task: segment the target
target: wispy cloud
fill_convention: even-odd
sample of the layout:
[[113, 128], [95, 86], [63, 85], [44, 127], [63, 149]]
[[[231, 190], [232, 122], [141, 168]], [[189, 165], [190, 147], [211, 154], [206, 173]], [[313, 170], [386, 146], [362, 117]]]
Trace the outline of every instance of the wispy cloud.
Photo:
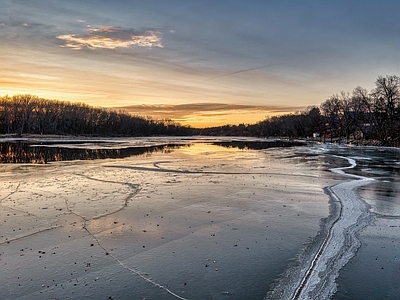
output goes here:
[[265, 69], [273, 65], [274, 64], [268, 64], [268, 65], [257, 67], [250, 68], [244, 69], [239, 70], [231, 72], [216, 76], [209, 78], [210, 79], [214, 79], [224, 77], [230, 76], [241, 73], [248, 72], [256, 70]]
[[107, 49], [128, 48], [134, 46], [149, 48], [157, 47], [162, 48], [163, 46], [161, 42], [161, 32], [156, 30], [148, 30], [140, 31], [118, 27], [106, 26], [88, 28], [85, 34], [81, 36], [74, 34], [59, 35], [57, 38], [64, 41], [63, 47], [71, 48], [75, 50], [80, 50], [84, 48], [95, 49]]

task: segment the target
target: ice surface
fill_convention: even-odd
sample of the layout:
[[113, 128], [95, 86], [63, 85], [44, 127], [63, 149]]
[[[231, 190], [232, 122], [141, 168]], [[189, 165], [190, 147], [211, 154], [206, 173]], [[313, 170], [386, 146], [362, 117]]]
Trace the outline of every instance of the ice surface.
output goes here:
[[[326, 299], [333, 295], [336, 291], [336, 285], [335, 281], [339, 274], [339, 270], [354, 256], [360, 245], [360, 242], [355, 235], [359, 230], [368, 225], [369, 219], [369, 215], [368, 206], [359, 198], [355, 192], [357, 188], [370, 183], [373, 179], [368, 178], [356, 175], [347, 175], [357, 179], [338, 184], [329, 188], [330, 194], [340, 202], [340, 212], [338, 217], [332, 225], [324, 242], [311, 262], [310, 267], [307, 271], [294, 295], [295, 298], [304, 299]], [[342, 175], [346, 175], [344, 170], [353, 168], [357, 165], [354, 159], [348, 158], [349, 167], [335, 168], [331, 169], [331, 171]]]
[[[201, 143], [188, 139], [192, 145], [159, 152], [155, 151], [136, 156], [114, 159], [67, 161], [37, 165], [14, 164], [0, 165], [0, 222], [1, 226], [0, 259], [3, 269], [0, 285], [0, 293], [4, 299], [30, 299], [81, 298], [108, 299], [263, 299], [271, 289], [279, 285], [277, 280], [296, 269], [299, 258], [312, 258], [324, 242], [324, 238], [335, 221], [335, 196], [329, 201], [327, 186], [338, 197], [359, 198], [355, 184], [364, 180], [331, 173], [328, 168], [349, 167], [349, 161], [338, 156], [350, 157], [355, 163], [352, 169], [344, 169], [346, 173], [361, 177], [360, 168], [372, 168], [370, 160], [358, 157], [370, 157], [368, 153], [345, 155], [346, 148], [336, 152], [324, 146], [247, 150], [215, 146], [202, 139]], [[373, 202], [376, 198], [367, 187], [359, 193], [371, 206], [371, 217], [387, 215], [391, 204], [382, 200], [386, 205]], [[323, 247], [334, 257], [336, 249], [330, 249], [328, 241]], [[332, 231], [332, 238], [341, 243], [343, 238]], [[363, 204], [356, 204], [348, 209], [364, 209]], [[388, 177], [382, 177], [388, 186], [394, 181]], [[391, 227], [392, 237], [397, 237], [396, 227]], [[134, 142], [129, 140], [123, 142], [145, 144], [144, 140]], [[397, 219], [391, 219], [391, 226], [396, 226]], [[158, 143], [162, 139], [154, 139], [151, 144]]]
[[[339, 167], [329, 169], [334, 173], [341, 175], [346, 181], [327, 188], [327, 193], [331, 195], [331, 216], [323, 223], [321, 232], [307, 248], [300, 254], [296, 264], [288, 269], [275, 288], [267, 294], [269, 299], [328, 299], [337, 292], [337, 281], [340, 282], [338, 295], [334, 295], [334, 299], [379, 299], [383, 294], [387, 295], [387, 299], [397, 299], [396, 293], [398, 286], [391, 286], [374, 275], [379, 273], [362, 272], [358, 271], [368, 269], [371, 259], [366, 259], [365, 254], [375, 248], [377, 258], [384, 255], [391, 257], [392, 262], [396, 260], [393, 250], [400, 239], [400, 235], [396, 229], [399, 225], [400, 218], [397, 214], [399, 202], [398, 175], [398, 171], [394, 165], [400, 154], [397, 149], [389, 149], [354, 148], [331, 146], [325, 154], [327, 160], [336, 159], [349, 162], [347, 166], [337, 162]], [[389, 233], [392, 252], [383, 254], [384, 245], [379, 251], [375, 246], [380, 243], [389, 245]], [[396, 265], [387, 264], [381, 270], [388, 268], [390, 273], [396, 272]], [[340, 275], [343, 269], [346, 278], [342, 279]], [[348, 269], [357, 270], [351, 276]], [[364, 277], [364, 282], [359, 280], [361, 272]], [[375, 286], [385, 287], [385, 293], [381, 290]], [[365, 288], [365, 281], [370, 283], [369, 288]], [[361, 245], [361, 255], [356, 254]], [[372, 277], [380, 284], [372, 283]], [[379, 232], [374, 228], [379, 224]], [[371, 231], [375, 233], [375, 237], [371, 237]], [[350, 267], [344, 267], [351, 261]]]
[[202, 299], [206, 298], [223, 299], [263, 298], [274, 281], [285, 269], [289, 261], [319, 229], [319, 220], [328, 214], [327, 198], [322, 189], [333, 181], [323, 176], [324, 172], [295, 155], [287, 161], [281, 160], [293, 152], [289, 150], [242, 150], [201, 143], [189, 147], [116, 160], [105, 160], [58, 162], [41, 165], [2, 165], [0, 174], [1, 194], [1, 217], [2, 230], [0, 259], [6, 275], [1, 278], [0, 293], [7, 299], [45, 299], [82, 297], [136, 299], [148, 298], [157, 299]]

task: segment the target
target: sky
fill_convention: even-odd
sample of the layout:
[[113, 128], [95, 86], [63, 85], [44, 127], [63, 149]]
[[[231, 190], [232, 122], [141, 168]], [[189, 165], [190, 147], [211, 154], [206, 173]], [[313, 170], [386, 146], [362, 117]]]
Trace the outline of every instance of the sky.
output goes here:
[[122, 109], [138, 115], [172, 119], [184, 125], [199, 127], [258, 122], [268, 116], [297, 112], [314, 105], [319, 105], [333, 94], [343, 91], [350, 92], [359, 85], [371, 91], [378, 76], [400, 75], [400, 1], [394, 0], [279, 1], [265, 0], [185, 0], [108, 1], [94, 0], [0, 0], [0, 96], [29, 93], [44, 98], [86, 103], [90, 105]]

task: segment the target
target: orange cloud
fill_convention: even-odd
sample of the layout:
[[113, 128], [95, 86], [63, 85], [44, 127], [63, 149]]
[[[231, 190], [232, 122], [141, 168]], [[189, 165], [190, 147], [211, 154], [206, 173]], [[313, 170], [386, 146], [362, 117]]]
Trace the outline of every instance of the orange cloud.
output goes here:
[[159, 31], [151, 30], [140, 32], [133, 29], [125, 29], [120, 27], [102, 26], [103, 27], [89, 28], [84, 36], [78, 36], [75, 34], [60, 35], [56, 37], [65, 42], [61, 47], [71, 48], [75, 50], [80, 50], [84, 48], [95, 49], [107, 49], [128, 48], [132, 46], [137, 46], [152, 49], [150, 48], [157, 47], [162, 48], [161, 37], [160, 38], [161, 33]]

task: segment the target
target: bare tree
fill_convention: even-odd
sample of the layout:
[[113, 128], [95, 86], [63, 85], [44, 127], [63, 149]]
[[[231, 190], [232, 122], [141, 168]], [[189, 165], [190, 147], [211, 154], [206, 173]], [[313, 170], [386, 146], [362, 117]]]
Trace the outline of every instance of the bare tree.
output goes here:
[[371, 91], [371, 96], [373, 99], [374, 111], [376, 122], [377, 137], [386, 145], [392, 141], [397, 142], [399, 141], [399, 123], [400, 97], [400, 78], [394, 75], [389, 75], [385, 77], [379, 76], [375, 83], [375, 89]]
[[[374, 125], [376, 124], [373, 112], [372, 100], [367, 90], [359, 86], [353, 90], [350, 101], [350, 105], [353, 119], [353, 123], [357, 130], [361, 133], [361, 137], [363, 140], [369, 137], [371, 131]], [[353, 137], [357, 140], [357, 135]]]
[[321, 105], [321, 110], [326, 119], [327, 126], [326, 131], [328, 131], [332, 142], [333, 142], [333, 137], [341, 136], [341, 131], [342, 113], [343, 109], [342, 108], [342, 102], [338, 94], [334, 94], [324, 102]]

